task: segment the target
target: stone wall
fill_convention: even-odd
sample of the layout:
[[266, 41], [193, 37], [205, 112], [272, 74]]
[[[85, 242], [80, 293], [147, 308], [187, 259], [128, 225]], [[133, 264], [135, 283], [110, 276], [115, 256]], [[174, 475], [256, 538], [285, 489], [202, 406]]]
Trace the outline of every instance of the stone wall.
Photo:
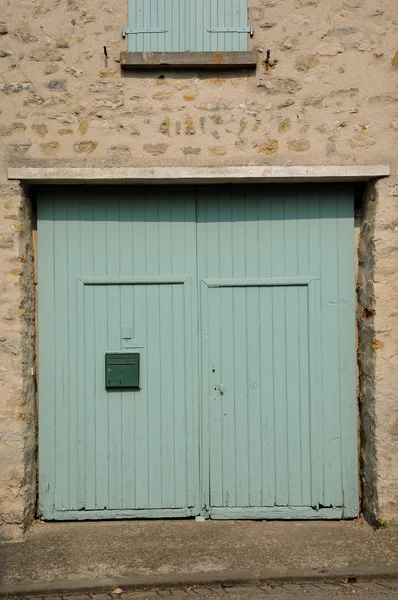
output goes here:
[[[0, 18], [0, 246], [1, 250], [0, 359], [0, 512], [5, 536], [28, 523], [34, 501], [35, 411], [33, 326], [34, 304], [31, 230], [28, 201], [17, 185], [7, 182], [6, 165], [47, 160], [56, 164], [143, 166], [200, 165], [391, 164], [392, 177], [377, 184], [362, 211], [363, 219], [371, 218], [371, 234], [363, 223], [362, 257], [371, 255], [373, 263], [359, 277], [369, 277], [369, 308], [372, 375], [371, 421], [374, 444], [374, 516], [398, 522], [398, 406], [397, 402], [398, 280], [398, 185], [396, 147], [398, 136], [398, 18], [393, 0], [249, 0], [249, 22], [256, 30], [250, 46], [260, 52], [257, 72], [120, 72], [119, 53], [127, 48], [120, 29], [127, 24], [127, 0], [3, 0]], [[107, 61], [102, 47], [107, 46]]]

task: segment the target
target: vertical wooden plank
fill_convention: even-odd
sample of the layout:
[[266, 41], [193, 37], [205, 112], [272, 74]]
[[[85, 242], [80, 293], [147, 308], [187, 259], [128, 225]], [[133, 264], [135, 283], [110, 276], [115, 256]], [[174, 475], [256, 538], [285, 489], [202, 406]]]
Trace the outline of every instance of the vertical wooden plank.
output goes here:
[[[147, 291], [146, 286], [134, 286], [132, 311], [137, 338], [142, 338], [145, 344], [144, 348], [140, 348], [140, 391], [134, 397], [134, 428], [132, 432], [132, 442], [135, 459], [134, 465], [135, 507], [145, 508], [149, 507], [148, 490], [150, 471], [149, 465], [148, 406], [148, 391], [147, 387], [148, 371], [147, 317], [146, 302]], [[144, 190], [140, 187], [134, 187], [127, 190], [128, 200], [132, 207], [132, 275], [143, 275], [147, 274], [146, 265], [146, 244], [146, 200]]]
[[[186, 353], [185, 360], [185, 370], [187, 374], [185, 382], [185, 401], [188, 427], [186, 431], [187, 477], [187, 492], [189, 505], [199, 508], [199, 462], [200, 458], [199, 449], [199, 397], [198, 393], [199, 387], [198, 375], [199, 361], [199, 344], [198, 333], [200, 325], [198, 317], [198, 295], [196, 217], [196, 197], [193, 188], [185, 187], [183, 191], [184, 219], [184, 226], [185, 272], [192, 273], [189, 281], [184, 284], [184, 310], [185, 320], [184, 324]], [[178, 247], [173, 254], [173, 264], [181, 252]]]
[[203, 51], [212, 51], [212, 35], [209, 31], [211, 27], [212, 20], [211, 19], [211, 4], [212, 4], [211, 0], [203, 0], [203, 5], [204, 9], [203, 20], [204, 25], [203, 26]]
[[[137, 14], [138, 10], [137, 3], [138, 0], [128, 0], [128, 27], [132, 29], [137, 26], [138, 19], [137, 18]], [[132, 35], [127, 35], [128, 47], [128, 51], [133, 52], [137, 51], [137, 46], [138, 36]], [[139, 39], [140, 43], [143, 42]]]
[[78, 286], [82, 285], [78, 278], [80, 271], [80, 240], [81, 236], [79, 200], [75, 197], [68, 200], [68, 220], [67, 225], [68, 251], [68, 303], [69, 321], [68, 334], [69, 338], [68, 377], [70, 393], [69, 398], [69, 451], [69, 474], [68, 480], [69, 492], [69, 506], [71, 510], [78, 508], [78, 480], [76, 476], [77, 466], [79, 462], [78, 447], [78, 420], [79, 392], [77, 383], [79, 367], [78, 358], [78, 331], [75, 325], [78, 321]]
[[56, 412], [54, 375], [55, 371], [55, 357], [53, 335], [55, 319], [54, 257], [53, 198], [49, 189], [40, 191], [40, 199], [38, 205], [38, 271], [39, 281], [38, 312], [40, 337], [39, 338], [39, 362], [40, 366], [39, 391], [40, 398], [39, 425], [39, 507], [41, 516], [50, 519], [54, 517], [55, 503], [55, 428]]
[[[220, 320], [224, 313], [221, 307], [221, 298], [218, 290], [206, 290], [206, 299], [208, 303], [209, 335], [209, 358], [203, 362], [208, 365], [206, 376], [210, 382], [209, 405], [209, 416], [210, 422], [209, 426], [210, 474], [210, 504], [216, 506], [223, 506], [224, 498], [224, 487], [229, 485], [224, 472], [225, 467], [224, 462], [225, 444], [228, 444], [228, 437], [224, 428], [225, 422], [223, 418], [224, 406], [224, 399], [219, 388], [227, 374], [225, 370], [223, 349], [221, 349], [220, 328], [222, 324]], [[224, 210], [224, 205], [221, 206], [215, 189], [210, 196], [204, 197], [203, 202], [204, 219], [206, 236], [205, 241], [205, 276], [219, 276], [220, 270], [220, 228], [224, 229], [228, 224], [221, 223], [220, 210]], [[223, 235], [227, 235], [224, 230]]]
[[[138, 401], [139, 396], [136, 391], [124, 390], [121, 399], [122, 437], [121, 441], [122, 449], [122, 488], [123, 508], [136, 507], [136, 499], [135, 492], [136, 482], [135, 478], [136, 474], [135, 462], [136, 464], [134, 435], [135, 421], [134, 417], [135, 405]], [[120, 275], [126, 277], [133, 275], [133, 243], [132, 239], [133, 219], [133, 204], [128, 194], [120, 189], [119, 193], [120, 203], [119, 207], [120, 229]], [[137, 320], [135, 312], [134, 291], [134, 285], [122, 285], [120, 289], [120, 328], [132, 327], [134, 338], [142, 337], [137, 330]], [[134, 351], [128, 347], [127, 351]]]
[[356, 353], [355, 324], [354, 239], [354, 212], [353, 189], [339, 192], [338, 201], [338, 238], [337, 242], [338, 252], [339, 287], [338, 291], [339, 309], [339, 353], [341, 420], [342, 483], [344, 514], [345, 518], [355, 518], [358, 514], [358, 461], [357, 438], [356, 387], [356, 372], [355, 359]]
[[171, 347], [172, 365], [170, 375], [173, 382], [174, 400], [172, 418], [170, 429], [173, 433], [173, 438], [170, 442], [174, 471], [174, 505], [179, 506], [193, 506], [195, 499], [194, 486], [197, 480], [192, 471], [197, 465], [192, 463], [192, 449], [190, 449], [194, 444], [193, 435], [190, 435], [192, 422], [189, 418], [191, 414], [189, 402], [189, 391], [190, 387], [189, 372], [184, 366], [184, 361], [190, 353], [190, 349], [187, 345], [187, 339], [185, 325], [181, 317], [184, 313], [184, 286], [171, 286]]
[[[177, 506], [193, 505], [195, 493], [194, 488], [198, 483], [193, 471], [195, 467], [192, 460], [194, 441], [194, 435], [190, 435], [192, 424], [191, 402], [197, 407], [197, 399], [192, 398], [195, 388], [193, 384], [191, 395], [189, 392], [191, 367], [192, 349], [189, 342], [191, 338], [187, 332], [182, 316], [187, 312], [185, 319], [191, 319], [191, 281], [183, 286], [173, 286], [171, 290], [172, 348], [173, 362], [171, 375], [174, 389], [173, 420], [172, 426], [175, 433], [173, 443], [175, 502]], [[192, 225], [195, 214], [193, 197], [189, 200], [185, 198], [185, 190], [174, 190], [168, 197], [170, 211], [170, 273], [177, 274], [189, 272], [188, 264], [192, 261], [191, 249], [188, 257], [186, 247], [186, 236], [192, 236], [192, 230], [197, 229]], [[188, 302], [188, 310], [185, 309], [185, 302]], [[197, 473], [200, 467], [196, 464]], [[185, 362], [185, 368], [180, 364]]]
[[311, 488], [312, 506], [318, 508], [321, 501], [323, 486], [324, 456], [322, 436], [323, 411], [322, 392], [321, 361], [321, 261], [320, 245], [321, 241], [320, 232], [320, 199], [317, 191], [308, 192], [309, 220], [309, 273], [317, 278], [308, 288], [309, 342], [310, 380], [310, 418], [311, 440]]
[[[220, 0], [210, 0], [209, 8], [210, 10], [210, 25], [209, 29], [213, 29], [218, 27], [218, 8]], [[220, 33], [210, 33], [210, 51], [216, 51], [219, 47], [220, 40], [219, 39]]]
[[[84, 440], [79, 440], [80, 444], [85, 446], [81, 448], [81, 458], [84, 468], [79, 486], [85, 509], [96, 509], [96, 432], [95, 428], [96, 410], [94, 367], [96, 356], [94, 334], [94, 290], [92, 286], [85, 286], [81, 291], [82, 301], [79, 309], [83, 311], [82, 318], [83, 327], [82, 334], [83, 338], [81, 347], [82, 353], [82, 363], [79, 367], [82, 371], [80, 375], [79, 420], [84, 423]], [[94, 263], [94, 257], [93, 246], [95, 234], [94, 233], [93, 208], [92, 197], [86, 200], [80, 196], [81, 246], [80, 266], [82, 275], [89, 275], [93, 273]], [[79, 435], [83, 432], [82, 424], [81, 424]]]
[[338, 392], [340, 383], [339, 362], [339, 348], [337, 332], [339, 327], [338, 316], [338, 266], [337, 243], [337, 207], [336, 190], [331, 190], [323, 194], [320, 213], [321, 224], [321, 302], [322, 342], [322, 376], [323, 420], [324, 468], [324, 492], [322, 505], [327, 506], [342, 506], [341, 471], [340, 406], [338, 400]]
[[[275, 504], [275, 440], [274, 421], [275, 417], [274, 410], [274, 388], [273, 323], [273, 301], [272, 288], [259, 288], [258, 292], [259, 302], [260, 372], [261, 408], [261, 433], [262, 455], [262, 466], [261, 485], [262, 489], [261, 504], [265, 506], [271, 506]], [[259, 192], [259, 202], [258, 206], [259, 218], [258, 245], [259, 276], [264, 277], [271, 277], [272, 271], [272, 228], [271, 211], [272, 201], [270, 197], [266, 197], [264, 192]]]
[[309, 359], [309, 325], [308, 286], [299, 286], [298, 291], [298, 350], [299, 372], [299, 387], [298, 391], [299, 395], [300, 441], [300, 450], [301, 462], [300, 466], [301, 480], [301, 504], [305, 506], [312, 506], [311, 483], [312, 474], [311, 467], [311, 443], [312, 433], [310, 423], [311, 416], [310, 411], [310, 381], [309, 374], [310, 370]]
[[202, 191], [202, 187], [198, 187], [195, 192], [196, 200], [196, 229], [197, 251], [197, 273], [199, 284], [199, 307], [200, 355], [199, 368], [200, 376], [199, 395], [200, 409], [199, 413], [200, 441], [199, 451], [200, 455], [200, 508], [208, 510], [210, 503], [211, 472], [210, 459], [210, 433], [212, 425], [211, 400], [215, 384], [215, 366], [211, 365], [210, 348], [210, 342], [209, 291], [202, 279], [207, 276], [207, 207], [206, 196]]
[[247, 380], [247, 402], [248, 424], [248, 506], [262, 506], [262, 482], [263, 460], [262, 433], [263, 410], [261, 393], [260, 338], [260, 321], [259, 288], [246, 288], [246, 312]]
[[[299, 356], [299, 333], [298, 310], [298, 287], [286, 287], [285, 293], [286, 303], [286, 373], [287, 383], [286, 387], [287, 399], [287, 425], [289, 496], [289, 505], [301, 505], [301, 459], [300, 400], [299, 393], [300, 389]], [[297, 199], [289, 188], [285, 200], [285, 211], [284, 215], [285, 225], [285, 276], [297, 276], [298, 270], [297, 257]]]
[[[261, 396], [260, 374], [261, 370], [260, 363], [260, 319], [259, 290], [255, 288], [246, 288], [246, 320], [247, 374], [247, 408], [248, 430], [248, 506], [261, 506], [263, 456], [262, 440], [263, 400]], [[253, 190], [249, 193], [245, 192], [245, 271], [246, 277], [252, 278], [259, 277], [259, 204], [262, 200], [257, 191]]]
[[[124, 391], [115, 389], [107, 391], [108, 399], [109, 454], [109, 508], [119, 508], [123, 507], [122, 466], [122, 398]], [[106, 229], [107, 251], [107, 275], [120, 276], [120, 199], [113, 189], [112, 191], [106, 193]], [[120, 294], [120, 285], [108, 285], [107, 290], [107, 321], [108, 333], [107, 337], [108, 351], [117, 352], [121, 350]]]
[[55, 218], [54, 223], [54, 268], [55, 306], [54, 341], [54, 353], [56, 357], [54, 368], [55, 382], [54, 396], [56, 404], [55, 426], [56, 430], [56, 443], [55, 462], [56, 466], [55, 479], [55, 505], [62, 510], [69, 510], [69, 396], [68, 379], [66, 373], [68, 365], [69, 342], [68, 333], [69, 327], [68, 294], [68, 273], [67, 250], [68, 245], [67, 232], [67, 204], [62, 195], [54, 201]]
[[[308, 342], [309, 330], [308, 307], [308, 288], [301, 286], [298, 291], [299, 346], [299, 373], [300, 379], [299, 396], [300, 400], [301, 462], [302, 504], [306, 506], [312, 506], [311, 481], [312, 477], [311, 468], [311, 438], [310, 385], [309, 373], [310, 369], [309, 358], [309, 346]], [[309, 226], [308, 197], [304, 190], [296, 193], [297, 201], [297, 263], [299, 276], [311, 276], [309, 264]]]
[[[162, 485], [162, 507], [173, 507], [175, 503], [175, 473], [174, 440], [178, 433], [174, 429], [174, 415], [176, 410], [181, 410], [180, 403], [182, 399], [175, 396], [174, 383], [172, 375], [174, 371], [174, 360], [183, 362], [181, 358], [185, 353], [185, 345], [179, 349], [176, 357], [172, 351], [174, 346], [173, 339], [173, 309], [172, 304], [173, 294], [171, 285], [161, 285], [159, 289], [159, 319], [160, 323], [159, 334], [160, 360], [160, 411], [159, 415], [162, 441], [161, 453]], [[159, 220], [159, 273], [172, 273], [171, 218], [171, 199], [167, 191], [159, 204], [158, 216]], [[184, 432], [179, 433], [184, 436]]]
[[[234, 416], [235, 460], [235, 475], [236, 505], [241, 506], [249, 506], [248, 492], [249, 482], [249, 450], [248, 427], [248, 408], [247, 353], [246, 288], [233, 288], [232, 296], [233, 300], [232, 325], [233, 345], [233, 368], [230, 381], [234, 387]], [[245, 205], [245, 198], [238, 187], [239, 192], [231, 193], [232, 217], [232, 237], [233, 271], [234, 277], [246, 277], [246, 271]], [[231, 385], [228, 380], [225, 385]]]
[[[273, 387], [274, 391], [275, 461], [275, 501], [278, 506], [286, 506], [288, 502], [288, 472], [287, 433], [286, 362], [286, 296], [284, 287], [275, 287], [272, 291], [273, 319], [273, 332], [274, 378]], [[285, 275], [285, 250], [286, 246], [284, 224], [284, 198], [276, 196], [273, 200], [271, 212], [272, 226], [272, 277], [280, 277]]]
[[[160, 379], [161, 355], [159, 343], [160, 319], [160, 306], [159, 285], [147, 286], [146, 306], [147, 310], [147, 340], [148, 372], [146, 384], [148, 397], [148, 424], [149, 482], [149, 507], [158, 507], [162, 505], [163, 478], [162, 469], [162, 447], [161, 410], [161, 390]], [[159, 260], [160, 256], [159, 241], [159, 219], [159, 200], [152, 191], [146, 195], [146, 268], [149, 275], [159, 275]]]
[[298, 300], [298, 287], [290, 286], [285, 289], [286, 307], [286, 370], [287, 418], [287, 437], [289, 501], [289, 505], [293, 506], [297, 506], [301, 505], [302, 499], [301, 446], [301, 434], [300, 400], [299, 339]]
[[[108, 337], [108, 299], [106, 286], [94, 286], [95, 304], [93, 308], [94, 315], [95, 341], [95, 403], [93, 407], [95, 414], [95, 458], [96, 505], [99, 510], [110, 508], [109, 493], [109, 429], [108, 414], [110, 398], [108, 393], [105, 389], [104, 355], [109, 350]], [[93, 219], [95, 227], [95, 234], [92, 241], [93, 245], [93, 269], [91, 273], [100, 276], [107, 275], [107, 247], [106, 224], [107, 216], [105, 198], [103, 194], [96, 194], [92, 201]]]

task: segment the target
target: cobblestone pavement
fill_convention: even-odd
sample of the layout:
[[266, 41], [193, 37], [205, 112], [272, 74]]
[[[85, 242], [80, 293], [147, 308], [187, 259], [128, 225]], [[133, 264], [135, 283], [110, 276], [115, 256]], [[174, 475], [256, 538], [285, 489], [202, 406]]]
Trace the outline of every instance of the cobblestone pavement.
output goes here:
[[155, 590], [151, 589], [130, 591], [117, 589], [112, 593], [65, 594], [59, 595], [11, 597], [6, 600], [74, 600], [190, 600], [216, 600], [221, 597], [225, 600], [270, 600], [289, 600], [289, 598], [300, 600], [306, 598], [310, 600], [330, 600], [349, 596], [364, 600], [392, 600], [398, 597], [398, 582], [392, 581], [374, 582], [358, 583], [354, 582], [324, 583], [320, 582], [296, 584], [291, 583], [283, 584], [261, 584], [257, 586], [213, 586], [208, 588], [195, 586], [179, 589], [168, 590], [164, 589]]

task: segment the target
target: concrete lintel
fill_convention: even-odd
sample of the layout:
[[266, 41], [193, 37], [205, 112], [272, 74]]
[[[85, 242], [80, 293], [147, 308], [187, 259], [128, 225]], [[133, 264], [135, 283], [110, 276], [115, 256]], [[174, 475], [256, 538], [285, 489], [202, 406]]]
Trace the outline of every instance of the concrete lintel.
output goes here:
[[356, 181], [367, 181], [383, 177], [390, 176], [390, 165], [358, 165], [353, 166], [256, 166], [204, 167], [133, 167], [119, 168], [40, 167], [8, 167], [8, 179], [30, 183], [53, 184], [59, 183], [80, 184], [91, 184], [95, 183], [110, 184], [128, 184], [149, 183], [153, 184], [210, 183], [267, 183], [311, 182]]

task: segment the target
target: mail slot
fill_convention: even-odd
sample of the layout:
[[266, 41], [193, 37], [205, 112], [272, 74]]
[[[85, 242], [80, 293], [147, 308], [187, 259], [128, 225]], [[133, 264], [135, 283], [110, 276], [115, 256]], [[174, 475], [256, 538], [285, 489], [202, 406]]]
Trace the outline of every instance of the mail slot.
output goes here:
[[139, 388], [139, 353], [106, 353], [105, 358], [105, 381], [106, 388]]

